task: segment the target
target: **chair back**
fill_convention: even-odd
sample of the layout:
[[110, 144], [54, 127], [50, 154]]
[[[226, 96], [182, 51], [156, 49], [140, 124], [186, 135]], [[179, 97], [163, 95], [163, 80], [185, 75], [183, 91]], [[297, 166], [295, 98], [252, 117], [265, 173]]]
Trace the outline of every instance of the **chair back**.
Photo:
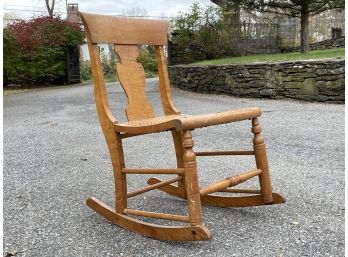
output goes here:
[[159, 83], [163, 110], [166, 115], [179, 113], [174, 105], [170, 92], [168, 72], [163, 48], [167, 43], [168, 22], [160, 20], [140, 19], [91, 14], [83, 13], [79, 13], [84, 25], [91, 61], [97, 108], [99, 116], [107, 116], [117, 122], [109, 110], [104, 77], [100, 57], [98, 43], [113, 44], [115, 52], [119, 58], [119, 63], [116, 64], [116, 71], [119, 81], [123, 88], [127, 96], [128, 104], [125, 111], [128, 121], [155, 117], [153, 107], [146, 96], [145, 83], [145, 72], [143, 67], [137, 60], [139, 53], [139, 45], [155, 45], [156, 56], [158, 67]]

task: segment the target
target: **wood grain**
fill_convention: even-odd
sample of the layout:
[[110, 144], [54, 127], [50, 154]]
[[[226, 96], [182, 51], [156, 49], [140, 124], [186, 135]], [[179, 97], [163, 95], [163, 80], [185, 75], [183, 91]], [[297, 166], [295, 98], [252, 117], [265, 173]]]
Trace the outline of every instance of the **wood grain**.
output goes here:
[[179, 110], [176, 108], [172, 97], [170, 89], [170, 85], [166, 60], [164, 53], [163, 46], [156, 46], [155, 49], [156, 53], [156, 57], [158, 65], [159, 86], [163, 110], [165, 114], [165, 115], [180, 114]]
[[254, 133], [253, 144], [254, 145], [255, 159], [257, 168], [262, 170], [262, 172], [259, 176], [259, 180], [264, 203], [269, 203], [273, 201], [272, 196], [272, 189], [269, 171], [268, 162], [265, 143], [264, 144], [264, 139], [261, 133], [261, 127], [257, 118], [253, 118], [255, 119], [252, 119], [252, 133]]
[[[173, 129], [171, 132], [175, 149], [176, 160], [177, 162], [177, 166], [179, 169], [184, 168], [183, 153], [184, 155], [183, 140], [183, 132], [181, 131], [177, 131]], [[185, 175], [184, 177], [183, 175], [182, 180], [178, 181], [178, 186], [181, 197], [186, 197], [187, 191], [186, 193], [185, 184]]]
[[227, 188], [219, 191], [220, 192], [237, 193], [256, 194], [261, 194], [261, 190], [259, 189], [242, 188]]
[[187, 130], [205, 127], [221, 124], [239, 121], [250, 119], [261, 116], [261, 110], [258, 108], [244, 108], [246, 109], [241, 109], [221, 112], [208, 114], [191, 116], [181, 119], [183, 125], [183, 130]]
[[196, 154], [196, 156], [214, 156], [231, 155], [254, 155], [254, 151], [240, 150], [242, 151], [218, 151], [200, 152], [195, 152]]
[[150, 185], [144, 188], [136, 190], [132, 192], [129, 192], [127, 195], [128, 198], [133, 197], [140, 194], [156, 189], [166, 185], [168, 185], [181, 180], [183, 178], [180, 176], [178, 176], [174, 178], [168, 180], [162, 181], [156, 184]]
[[[259, 195], [243, 196], [239, 197], [229, 196], [205, 195], [201, 196], [201, 202], [204, 204], [210, 205], [218, 207], [245, 207], [260, 206], [265, 205], [262, 195], [258, 194]], [[178, 187], [171, 185], [167, 185], [158, 189], [169, 194], [175, 196], [179, 198], [186, 199], [185, 197], [181, 197]], [[267, 205], [285, 203], [285, 198], [279, 193], [273, 192], [272, 195], [273, 200], [271, 203], [267, 203]], [[152, 178], [147, 181], [148, 184], [152, 184], [159, 183], [161, 180], [154, 178]]]
[[180, 174], [184, 173], [184, 169], [183, 168], [171, 169], [149, 169], [131, 168], [123, 168], [122, 171], [123, 173], [130, 174]]
[[195, 226], [163, 226], [155, 224], [144, 222], [127, 216], [123, 214], [116, 213], [114, 209], [108, 206], [102, 202], [95, 198], [89, 198], [86, 202], [88, 206], [99, 214], [104, 217], [112, 223], [135, 233], [148, 237], [159, 240], [182, 241], [196, 241], [207, 240], [211, 239], [211, 234], [209, 230], [203, 225]]
[[90, 54], [94, 87], [95, 102], [99, 120], [104, 136], [106, 140], [112, 164], [114, 177], [116, 206], [116, 211], [123, 214], [123, 209], [127, 207], [127, 195], [126, 175], [121, 173], [122, 168], [124, 168], [124, 160], [122, 144], [119, 133], [115, 133], [114, 127], [114, 123], [118, 123], [116, 119], [113, 115], [109, 107], [105, 86], [105, 83], [100, 58], [98, 44], [93, 44], [91, 38], [91, 33], [87, 27], [85, 31], [86, 34], [89, 52]]
[[215, 182], [199, 190], [201, 195], [205, 195], [216, 192], [220, 191], [220, 190], [235, 186], [246, 181], [251, 178], [261, 174], [262, 171], [259, 169], [251, 171], [247, 172], [246, 172], [226, 179], [221, 181]]
[[192, 225], [202, 225], [201, 208], [200, 195], [198, 182], [197, 169], [195, 154], [192, 148], [194, 145], [191, 131], [187, 130], [183, 132], [183, 161], [185, 172], [184, 170], [185, 183], [185, 187], [187, 195], [187, 199], [190, 221]]
[[189, 216], [171, 214], [163, 213], [150, 212], [146, 211], [130, 209], [125, 209], [124, 212], [125, 214], [130, 215], [134, 215], [152, 218], [158, 219], [162, 219], [178, 221], [183, 222], [189, 222]]
[[241, 109], [217, 113], [198, 115], [187, 115], [181, 114], [179, 115], [175, 114], [158, 117], [143, 119], [132, 120], [128, 122], [119, 123], [115, 123], [115, 127], [116, 131], [126, 133], [154, 133], [158, 132], [165, 131], [172, 129], [179, 131], [189, 130], [199, 128], [227, 123], [251, 119], [257, 117], [261, 115], [261, 110], [258, 108], [244, 108], [246, 109]]
[[128, 100], [128, 104], [126, 109], [126, 113], [128, 120], [134, 120], [150, 118], [154, 118], [155, 116], [152, 105], [148, 100], [146, 95], [145, 84], [145, 72], [143, 66], [137, 62], [137, 58], [139, 54], [139, 50], [137, 45], [115, 45], [115, 50], [118, 55], [120, 59], [120, 63], [117, 63], [116, 68], [119, 81], [125, 91]]
[[128, 18], [94, 14], [79, 12], [80, 16], [86, 29], [87, 26], [91, 35], [90, 39], [92, 43], [104, 43], [134, 45], [138, 44], [155, 45], [166, 45], [167, 43], [168, 22], [163, 20], [143, 19]]

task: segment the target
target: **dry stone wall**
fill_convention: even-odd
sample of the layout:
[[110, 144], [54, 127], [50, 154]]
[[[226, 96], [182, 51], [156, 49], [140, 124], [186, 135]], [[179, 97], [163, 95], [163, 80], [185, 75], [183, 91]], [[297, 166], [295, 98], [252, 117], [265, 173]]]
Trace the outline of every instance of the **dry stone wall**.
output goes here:
[[[341, 38], [331, 39], [326, 40], [319, 42], [310, 44], [310, 49], [313, 50], [321, 50], [335, 48], [345, 48], [345, 37], [339, 37]], [[282, 52], [297, 52], [301, 50], [301, 47], [299, 46], [295, 47], [294, 47], [282, 49]]]
[[345, 64], [344, 60], [322, 60], [318, 61], [302, 61], [278, 63], [263, 63], [240, 65], [214, 65], [204, 66], [178, 65], [169, 67], [171, 83], [175, 87], [195, 92], [221, 94], [225, 94], [242, 97], [271, 98], [275, 99], [290, 98], [312, 101], [339, 103], [344, 103], [345, 99], [345, 87], [344, 74]]

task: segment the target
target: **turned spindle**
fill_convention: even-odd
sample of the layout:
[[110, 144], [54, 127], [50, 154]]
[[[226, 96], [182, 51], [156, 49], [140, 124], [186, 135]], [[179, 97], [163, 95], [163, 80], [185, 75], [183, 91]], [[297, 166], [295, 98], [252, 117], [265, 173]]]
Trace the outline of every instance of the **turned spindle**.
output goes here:
[[186, 187], [188, 205], [190, 222], [193, 225], [199, 225], [202, 223], [201, 212], [201, 205], [199, 187], [198, 183], [197, 170], [196, 157], [194, 152], [192, 149], [194, 145], [192, 137], [191, 131], [188, 130], [183, 132], [183, 159], [184, 165], [185, 189]]
[[259, 176], [259, 180], [264, 203], [272, 203], [273, 201], [271, 184], [268, 164], [265, 144], [264, 139], [264, 138], [261, 133], [261, 127], [259, 123], [258, 118], [253, 118], [252, 121], [252, 133], [254, 134], [253, 143], [255, 158], [257, 168], [262, 170], [262, 172]]

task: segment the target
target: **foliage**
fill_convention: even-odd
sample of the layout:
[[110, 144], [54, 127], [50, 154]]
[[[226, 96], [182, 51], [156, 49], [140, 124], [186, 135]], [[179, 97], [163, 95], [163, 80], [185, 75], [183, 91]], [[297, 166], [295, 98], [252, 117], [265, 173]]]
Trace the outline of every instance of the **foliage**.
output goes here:
[[150, 46], [142, 46], [140, 49], [140, 53], [138, 57], [138, 62], [139, 62], [143, 65], [146, 75], [146, 77], [154, 77], [157, 73], [157, 64], [154, 47], [149, 45]]
[[[139, 62], [143, 65], [145, 72], [147, 78], [151, 77], [155, 77], [157, 74], [157, 64], [154, 47], [149, 45], [142, 45], [140, 48], [140, 53], [137, 60]], [[113, 49], [109, 47], [109, 54], [106, 54], [105, 48], [100, 47], [100, 56], [101, 62], [103, 69], [104, 74], [104, 78], [106, 82], [112, 82], [117, 81], [117, 76], [115, 68], [118, 61], [118, 57], [113, 53]], [[81, 78], [84, 83], [89, 82], [92, 78], [91, 65], [90, 61], [83, 61], [80, 66], [80, 70]]]
[[287, 15], [293, 17], [297, 17], [301, 18], [304, 12], [306, 13], [315, 14], [321, 13], [327, 10], [338, 8], [344, 8], [344, 0], [305, 0], [301, 1], [295, 0], [284, 0], [280, 1], [272, 0], [248, 0], [247, 3], [248, 6], [264, 12], [272, 12], [280, 14]]
[[91, 80], [92, 76], [91, 65], [90, 61], [85, 61], [80, 64], [80, 70], [81, 80], [84, 81]]
[[43, 16], [26, 21], [21, 20], [11, 24], [4, 29], [3, 37], [4, 43], [4, 76], [5, 84], [13, 83], [23, 85], [29, 85], [53, 83], [63, 83], [66, 73], [66, 50], [68, 46], [78, 46], [83, 42], [84, 36], [79, 26], [71, 23], [56, 16], [52, 17]]
[[228, 47], [232, 45], [233, 37], [230, 36], [236, 34], [236, 28], [231, 26], [227, 26], [229, 19], [233, 13], [223, 8], [216, 7], [211, 5], [204, 9], [196, 2], [191, 7], [188, 13], [182, 13], [174, 22], [175, 31], [174, 29], [175, 36], [173, 39], [173, 43], [177, 45], [179, 49], [184, 49], [189, 46], [190, 49], [196, 49], [201, 52], [202, 56], [207, 59], [217, 58], [229, 51]]

